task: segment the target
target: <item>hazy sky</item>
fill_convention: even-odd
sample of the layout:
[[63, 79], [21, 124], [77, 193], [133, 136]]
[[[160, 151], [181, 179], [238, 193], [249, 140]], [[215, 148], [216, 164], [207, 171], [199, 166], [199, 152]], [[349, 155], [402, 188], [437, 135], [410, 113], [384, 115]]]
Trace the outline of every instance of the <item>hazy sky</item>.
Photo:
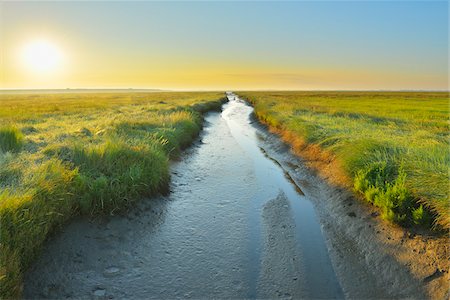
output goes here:
[[[0, 2], [0, 36], [1, 66], [0, 88], [107, 88], [118, 87], [182, 89], [448, 89], [448, 3], [427, 1], [303, 2], [57, 2], [12, 2]], [[50, 43], [60, 57], [51, 70], [42, 71], [34, 65], [46, 62], [33, 52], [41, 51], [29, 46], [38, 40]], [[23, 54], [26, 48], [31, 48], [31, 63]]]

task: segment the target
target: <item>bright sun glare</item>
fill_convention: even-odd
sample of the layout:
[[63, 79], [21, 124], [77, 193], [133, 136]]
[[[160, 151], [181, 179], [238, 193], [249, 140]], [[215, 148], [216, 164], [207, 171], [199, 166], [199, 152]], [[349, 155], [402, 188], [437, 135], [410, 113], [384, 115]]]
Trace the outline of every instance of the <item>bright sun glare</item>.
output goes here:
[[22, 59], [25, 67], [34, 72], [42, 74], [43, 73], [47, 73], [55, 71], [59, 67], [62, 62], [62, 54], [59, 48], [53, 43], [49, 41], [45, 40], [36, 40], [29, 43], [24, 47], [22, 55]]

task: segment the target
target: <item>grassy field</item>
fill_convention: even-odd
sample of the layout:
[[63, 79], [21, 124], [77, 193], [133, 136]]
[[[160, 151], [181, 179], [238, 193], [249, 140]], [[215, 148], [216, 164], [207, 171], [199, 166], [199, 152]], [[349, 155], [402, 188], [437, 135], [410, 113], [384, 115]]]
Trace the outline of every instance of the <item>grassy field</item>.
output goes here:
[[334, 172], [342, 175], [336, 182], [351, 187], [366, 200], [381, 208], [383, 217], [404, 225], [422, 224], [426, 226], [435, 225], [446, 229], [450, 228], [449, 203], [449, 169], [450, 165], [449, 138], [449, 93], [407, 92], [242, 92], [237, 93], [251, 102], [255, 108], [255, 113], [259, 119], [284, 137], [286, 141], [291, 143], [299, 154], [305, 155], [308, 159], [321, 161], [318, 169], [332, 167]]
[[0, 298], [20, 297], [22, 276], [49, 234], [77, 214], [95, 215], [117, 213], [126, 209], [136, 200], [166, 190], [169, 178], [168, 159], [174, 157], [196, 137], [201, 128], [203, 112], [220, 108], [223, 93], [155, 93], [7, 94], [0, 94]]

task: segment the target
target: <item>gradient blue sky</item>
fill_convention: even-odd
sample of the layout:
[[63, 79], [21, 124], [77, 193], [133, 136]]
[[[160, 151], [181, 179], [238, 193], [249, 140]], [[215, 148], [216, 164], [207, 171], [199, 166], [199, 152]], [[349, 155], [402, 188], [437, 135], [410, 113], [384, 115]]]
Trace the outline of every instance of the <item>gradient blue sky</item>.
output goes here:
[[[448, 1], [438, 1], [288, 2], [10, 2], [0, 2], [1, 88], [132, 87], [143, 88], [196, 89], [448, 89]], [[49, 74], [35, 74], [20, 64], [20, 49], [36, 38], [49, 40], [60, 49], [64, 57], [64, 66]]]

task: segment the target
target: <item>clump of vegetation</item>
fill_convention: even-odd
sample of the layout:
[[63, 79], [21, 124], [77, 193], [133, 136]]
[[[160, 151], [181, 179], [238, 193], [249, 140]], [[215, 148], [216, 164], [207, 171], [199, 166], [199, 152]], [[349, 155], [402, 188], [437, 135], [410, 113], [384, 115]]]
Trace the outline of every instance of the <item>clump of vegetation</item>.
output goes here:
[[23, 135], [17, 128], [10, 126], [12, 127], [0, 127], [0, 151], [5, 152], [11, 151], [12, 152], [18, 152], [21, 148], [23, 145]]
[[418, 204], [416, 200], [406, 186], [406, 173], [401, 169], [396, 170], [390, 167], [385, 160], [370, 165], [366, 168], [358, 171], [354, 179], [354, 186], [355, 190], [365, 196], [365, 199], [376, 206], [382, 208], [382, 217], [388, 220], [407, 225], [412, 224], [430, 226], [430, 215], [428, 211], [423, 210], [423, 206]]
[[112, 213], [118, 210], [122, 210], [130, 206], [139, 196], [152, 195], [166, 187], [169, 178], [167, 156], [161, 148], [148, 146], [130, 146], [119, 140], [112, 140], [100, 145], [84, 147], [78, 146], [71, 149], [71, 163], [79, 172], [76, 184], [76, 191], [80, 195], [78, 201], [82, 213], [94, 214], [106, 211]]
[[55, 159], [51, 159], [40, 165], [36, 165], [25, 171], [27, 177], [21, 188], [5, 188], [0, 194], [0, 235], [1, 239], [0, 252], [0, 294], [3, 299], [20, 296], [21, 288], [22, 274], [27, 268], [50, 232], [56, 227], [62, 224], [74, 214], [75, 207], [73, 183], [78, 170], [71, 170], [64, 166], [62, 162]]
[[[346, 175], [349, 186], [353, 186], [355, 191], [371, 203], [381, 208], [383, 217], [406, 226], [419, 225], [450, 229], [449, 172], [450, 163], [449, 140], [450, 135], [448, 119], [449, 112], [448, 93], [414, 92], [241, 92], [239, 94], [250, 101], [255, 106], [255, 114], [262, 122], [288, 136], [287, 140], [293, 142], [295, 137], [301, 141], [296, 147], [316, 146], [324, 153], [332, 153], [335, 165], [342, 169]], [[327, 160], [331, 159], [324, 155]]]
[[[220, 108], [223, 96], [219, 93], [136, 93], [96, 94], [50, 94], [28, 95], [0, 94], [0, 121], [14, 125], [0, 131], [0, 298], [20, 297], [22, 277], [49, 234], [79, 213], [90, 215], [118, 213], [125, 210], [140, 198], [166, 191], [169, 180], [168, 158], [178, 155], [180, 150], [190, 144], [200, 131], [202, 122], [201, 113], [211, 109]], [[25, 128], [26, 140], [17, 128]]]

